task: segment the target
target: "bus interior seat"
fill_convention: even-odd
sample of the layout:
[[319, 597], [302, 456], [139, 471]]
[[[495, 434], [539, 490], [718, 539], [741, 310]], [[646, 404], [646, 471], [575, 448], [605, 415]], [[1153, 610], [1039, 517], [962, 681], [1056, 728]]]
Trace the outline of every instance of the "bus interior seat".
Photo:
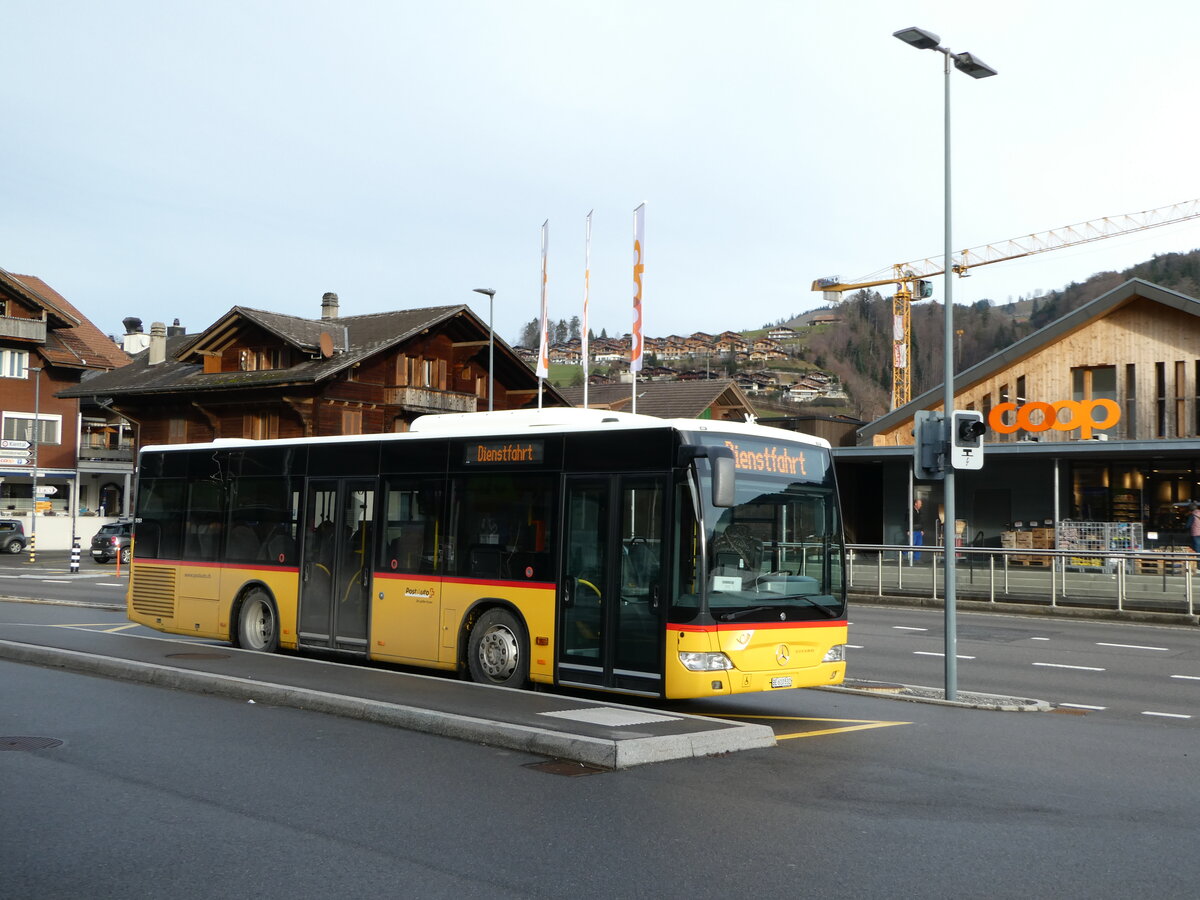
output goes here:
[[261, 543], [255, 531], [248, 524], [240, 523], [231, 528], [227, 549], [228, 557], [235, 560], [258, 560], [261, 549]]
[[484, 544], [472, 546], [469, 551], [468, 559], [469, 573], [477, 577], [494, 578], [499, 578], [501, 574], [501, 551], [497, 545]]
[[290, 564], [294, 562], [295, 542], [291, 535], [289, 527], [281, 524], [275, 527], [264, 546], [263, 553], [263, 558], [267, 561], [279, 564]]

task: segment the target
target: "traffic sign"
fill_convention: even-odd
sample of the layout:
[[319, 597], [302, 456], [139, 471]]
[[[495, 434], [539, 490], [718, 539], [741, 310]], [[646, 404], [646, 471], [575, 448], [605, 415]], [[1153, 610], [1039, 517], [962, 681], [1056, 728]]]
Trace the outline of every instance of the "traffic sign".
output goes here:
[[0, 442], [0, 449], [7, 450], [29, 449], [31, 445], [29, 441], [21, 440], [2, 439]]
[[57, 487], [52, 485], [38, 485], [36, 489], [37, 494], [41, 496], [51, 496], [57, 494]]
[[22, 458], [7, 456], [0, 456], [0, 466], [24, 466], [29, 465], [31, 461], [26, 458]]

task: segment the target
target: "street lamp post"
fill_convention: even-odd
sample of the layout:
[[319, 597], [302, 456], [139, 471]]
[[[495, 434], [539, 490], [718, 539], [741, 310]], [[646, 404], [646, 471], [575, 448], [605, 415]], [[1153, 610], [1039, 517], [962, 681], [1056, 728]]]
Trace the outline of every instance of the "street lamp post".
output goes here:
[[27, 367], [27, 371], [33, 375], [35, 386], [34, 417], [32, 435], [32, 499], [30, 536], [31, 550], [27, 560], [31, 563], [36, 563], [38, 496], [38, 491], [40, 427], [40, 376], [43, 370], [39, 367]]
[[[944, 378], [943, 389], [944, 441], [952, 439], [948, 430], [952, 425], [955, 394], [954, 389], [953, 269], [951, 235], [951, 163], [950, 64], [953, 59], [954, 67], [976, 79], [996, 75], [996, 71], [969, 53], [955, 53], [940, 44], [940, 37], [923, 29], [912, 27], [895, 32], [893, 36], [918, 49], [936, 50], [944, 55], [944, 346]], [[956, 523], [954, 470], [948, 448], [944, 456], [944, 521], [943, 534], [945, 586], [943, 591], [945, 608], [945, 699], [954, 700], [957, 694], [956, 633], [956, 554], [955, 549]]]
[[488, 288], [474, 289], [474, 292], [489, 296], [489, 352], [488, 375], [489, 379], [488, 386], [488, 412], [494, 411], [494, 339], [493, 316], [493, 301], [496, 290]]

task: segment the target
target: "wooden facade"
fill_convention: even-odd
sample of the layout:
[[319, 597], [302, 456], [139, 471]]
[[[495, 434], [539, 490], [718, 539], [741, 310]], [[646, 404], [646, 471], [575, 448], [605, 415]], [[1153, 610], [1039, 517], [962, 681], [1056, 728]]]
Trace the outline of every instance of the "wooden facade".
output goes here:
[[[1200, 437], [1200, 301], [1135, 279], [1123, 285], [956, 377], [955, 409], [980, 411], [989, 427], [984, 440], [989, 443], [1028, 441], [1060, 442], [1094, 438], [1116, 440], [1182, 439]], [[860, 442], [880, 446], [912, 445], [912, 418], [917, 410], [942, 410], [942, 391], [939, 387], [860, 430]], [[1107, 427], [1092, 427], [1105, 419], [1105, 409], [1094, 404], [1104, 399], [1119, 409], [1119, 420]], [[1075, 409], [1065, 405], [1048, 421], [1049, 407], [1069, 402], [1083, 405]]]
[[[487, 408], [489, 329], [464, 305], [357, 316], [308, 319], [236, 307], [199, 335], [151, 334], [150, 346], [125, 371], [94, 379], [74, 392], [100, 398], [140, 426], [139, 445], [204, 442], [220, 438], [269, 439], [405, 431], [416, 417], [429, 413], [470, 412]], [[517, 409], [537, 402], [537, 377], [502, 340], [495, 340], [494, 409]], [[564, 403], [552, 387], [545, 385], [543, 403], [553, 406]]]

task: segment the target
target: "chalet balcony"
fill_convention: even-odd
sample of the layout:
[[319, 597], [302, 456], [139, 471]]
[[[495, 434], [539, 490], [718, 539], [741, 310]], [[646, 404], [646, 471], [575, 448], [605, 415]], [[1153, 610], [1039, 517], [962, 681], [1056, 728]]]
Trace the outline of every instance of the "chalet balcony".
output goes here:
[[6, 316], [0, 316], [0, 339], [11, 339], [41, 343], [45, 343], [47, 336], [47, 326], [45, 320], [12, 317]]
[[478, 411], [479, 399], [473, 394], [414, 387], [386, 388], [384, 402], [389, 405], [401, 407], [407, 411], [426, 413], [457, 413]]

